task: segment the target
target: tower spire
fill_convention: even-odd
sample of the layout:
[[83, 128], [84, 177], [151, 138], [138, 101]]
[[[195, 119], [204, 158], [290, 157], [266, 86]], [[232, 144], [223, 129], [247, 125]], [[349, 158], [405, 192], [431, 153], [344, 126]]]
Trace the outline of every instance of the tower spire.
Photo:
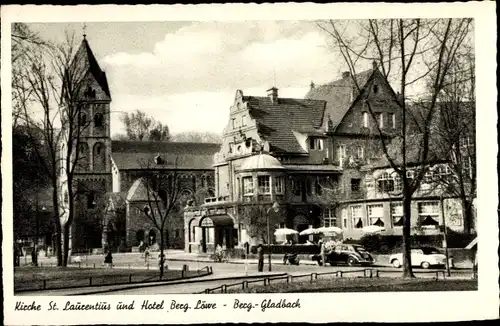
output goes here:
[[87, 25], [88, 24], [84, 23], [83, 28], [83, 37], [85, 40], [87, 35], [86, 34]]

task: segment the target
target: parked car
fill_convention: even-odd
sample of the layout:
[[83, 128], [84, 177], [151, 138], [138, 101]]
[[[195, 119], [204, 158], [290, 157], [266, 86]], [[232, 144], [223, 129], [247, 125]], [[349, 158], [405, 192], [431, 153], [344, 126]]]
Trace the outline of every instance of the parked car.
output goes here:
[[[420, 247], [416, 248], [411, 248], [411, 260], [412, 266], [419, 266], [425, 269], [427, 269], [432, 266], [442, 266], [446, 265], [446, 256], [437, 249], [433, 247]], [[390, 256], [389, 261], [394, 267], [399, 268], [403, 265], [403, 253], [398, 253]]]
[[[329, 252], [325, 254], [325, 258], [326, 262], [333, 266], [339, 263], [344, 263], [350, 266], [357, 265], [369, 265], [373, 264], [374, 260], [372, 256], [363, 246], [354, 244], [338, 244]], [[316, 261], [321, 267], [323, 263], [321, 254], [317, 254], [312, 256], [312, 260]]]

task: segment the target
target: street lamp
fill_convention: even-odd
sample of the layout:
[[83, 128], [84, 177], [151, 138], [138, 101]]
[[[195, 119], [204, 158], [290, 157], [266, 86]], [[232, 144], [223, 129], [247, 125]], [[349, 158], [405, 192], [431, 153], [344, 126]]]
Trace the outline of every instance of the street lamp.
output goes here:
[[267, 232], [268, 252], [268, 259], [269, 271], [272, 271], [271, 262], [271, 248], [270, 243], [271, 245], [270, 226], [270, 214], [271, 208], [276, 214], [279, 210], [279, 204], [276, 202], [274, 202], [272, 206], [273, 207], [268, 208], [266, 212], [267, 222]]
[[37, 210], [35, 218], [35, 235], [34, 248], [33, 263], [34, 266], [38, 266], [38, 251], [39, 233], [39, 227], [40, 213], [40, 209], [43, 213], [46, 209], [43, 203], [41, 207], [37, 204]]

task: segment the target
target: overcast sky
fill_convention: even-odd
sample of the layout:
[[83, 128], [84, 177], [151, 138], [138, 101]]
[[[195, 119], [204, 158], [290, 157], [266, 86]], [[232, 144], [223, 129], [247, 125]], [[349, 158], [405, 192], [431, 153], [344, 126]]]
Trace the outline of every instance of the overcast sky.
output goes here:
[[[112, 95], [112, 134], [123, 132], [123, 127], [119, 119], [120, 112], [129, 112], [136, 109], [143, 110], [168, 125], [172, 133], [187, 131], [208, 131], [221, 133], [228, 120], [229, 109], [237, 89], [243, 90], [244, 94], [262, 96], [273, 83], [280, 89], [280, 96], [303, 98], [311, 81], [320, 84], [339, 78], [341, 71], [346, 70], [342, 60], [335, 57], [328, 48], [325, 36], [312, 21], [278, 21], [224, 22], [213, 22], [87, 23], [85, 29], [89, 43], [102, 69], [106, 72]], [[63, 42], [65, 31], [74, 32], [79, 40], [84, 30], [84, 23], [54, 23], [29, 25], [44, 38]]]

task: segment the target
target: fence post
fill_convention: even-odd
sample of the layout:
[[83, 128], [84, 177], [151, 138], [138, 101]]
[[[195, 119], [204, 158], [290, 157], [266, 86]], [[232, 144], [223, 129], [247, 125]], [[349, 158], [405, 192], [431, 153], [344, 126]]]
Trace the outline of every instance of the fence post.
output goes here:
[[78, 262], [78, 267], [81, 268], [81, 264], [82, 263]]
[[210, 293], [210, 289], [206, 288], [208, 289], [205, 289], [205, 293], [208, 294]]
[[133, 275], [129, 274], [129, 283], [132, 283], [132, 276]]
[[227, 293], [227, 285], [224, 284], [222, 287], [222, 291], [223, 293]]
[[92, 278], [90, 275], [89, 280], [89, 286], [92, 286]]
[[147, 263], [147, 270], [149, 270], [149, 260]]
[[46, 281], [44, 278], [43, 283], [43, 290], [47, 289], [46, 288]]
[[376, 277], [379, 278], [379, 271], [377, 268], [376, 273]]
[[181, 272], [181, 278], [185, 278], [185, 271], [184, 268]]
[[96, 266], [95, 263], [93, 263], [93, 267], [95, 270]]

